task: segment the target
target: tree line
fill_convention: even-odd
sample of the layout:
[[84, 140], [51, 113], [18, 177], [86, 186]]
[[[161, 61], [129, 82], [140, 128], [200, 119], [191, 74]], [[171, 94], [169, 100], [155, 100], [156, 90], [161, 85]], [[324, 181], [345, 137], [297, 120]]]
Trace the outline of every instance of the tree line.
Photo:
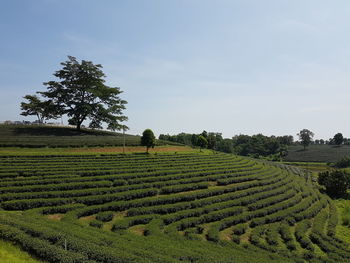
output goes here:
[[267, 136], [260, 134], [251, 136], [247, 135], [237, 135], [230, 139], [228, 138], [223, 138], [221, 133], [203, 131], [202, 133], [198, 134], [181, 133], [177, 135], [161, 134], [159, 137], [160, 140], [165, 140], [180, 143], [191, 146], [211, 149], [228, 153], [235, 153], [240, 155], [256, 157], [261, 156], [278, 155], [280, 156], [286, 154], [287, 146], [292, 145], [294, 142], [293, 136], [289, 135], [283, 136]]
[[243, 135], [245, 134], [236, 135], [231, 138], [223, 138], [221, 133], [204, 131], [200, 134], [180, 133], [176, 135], [162, 134], [159, 135], [159, 139], [183, 144], [195, 147], [205, 148], [228, 153], [234, 153], [245, 156], [258, 157], [262, 156], [265, 157], [269, 156], [273, 159], [278, 159], [284, 156], [288, 153], [288, 147], [294, 145], [302, 145], [305, 149], [311, 144], [326, 144], [324, 143], [335, 145], [350, 144], [350, 139], [345, 139], [341, 133], [334, 134], [334, 137], [327, 141], [324, 140], [320, 143], [320, 140], [313, 140], [314, 133], [307, 129], [303, 129], [296, 135], [299, 137], [299, 141], [294, 141], [294, 137], [291, 135], [277, 136], [266, 136], [262, 134], [250, 135]]

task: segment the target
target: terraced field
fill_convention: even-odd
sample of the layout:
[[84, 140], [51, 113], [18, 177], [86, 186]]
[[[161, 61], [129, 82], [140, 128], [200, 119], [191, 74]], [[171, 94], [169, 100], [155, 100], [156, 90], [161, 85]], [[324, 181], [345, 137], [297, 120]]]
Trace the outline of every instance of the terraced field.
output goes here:
[[123, 155], [58, 155], [36, 156], [0, 156], [0, 163], [0, 222], [0, 238], [20, 245], [23, 249], [48, 262], [256, 262], [350, 262], [350, 251], [348, 245], [336, 237], [337, 211], [330, 199], [319, 193], [311, 179], [296, 170], [289, 170], [237, 156], [225, 154], [178, 154], [148, 155], [141, 154]]
[[[83, 129], [78, 132], [75, 128], [39, 125], [8, 125], [0, 124], [0, 147], [29, 147], [33, 148], [48, 147], [78, 147], [87, 146], [91, 147], [96, 146], [119, 146], [123, 145], [123, 136], [121, 133], [117, 133], [87, 129]], [[125, 135], [125, 141], [127, 146], [136, 146], [140, 145], [140, 137], [132, 135]]]

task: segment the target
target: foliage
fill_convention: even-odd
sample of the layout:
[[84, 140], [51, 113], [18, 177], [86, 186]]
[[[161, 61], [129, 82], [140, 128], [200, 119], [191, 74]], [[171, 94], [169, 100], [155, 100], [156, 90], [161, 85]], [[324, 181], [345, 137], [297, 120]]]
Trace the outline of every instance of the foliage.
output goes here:
[[343, 143], [344, 139], [342, 134], [340, 133], [338, 133], [334, 135], [333, 140], [336, 145], [341, 145]]
[[221, 133], [204, 131], [200, 134], [191, 134], [181, 133], [177, 135], [167, 135], [161, 134], [158, 139], [181, 143], [192, 146], [200, 146], [198, 140], [199, 136], [203, 136], [208, 142], [207, 148], [227, 153], [236, 153], [240, 155], [257, 157], [262, 156], [273, 156], [273, 159], [279, 159], [287, 154], [288, 150], [287, 147], [293, 144], [293, 136], [265, 136], [261, 134], [251, 136], [247, 135], [239, 135], [235, 136], [231, 139], [227, 138], [223, 138]]
[[67, 114], [69, 118], [69, 124], [74, 125], [80, 130], [82, 123], [89, 118], [90, 122], [89, 127], [94, 128], [102, 128], [102, 123], [107, 123], [107, 128], [111, 130], [119, 130], [123, 127], [120, 123], [128, 119], [121, 113], [125, 108], [126, 101], [121, 99], [118, 95], [123, 92], [118, 88], [106, 86], [104, 78], [105, 76], [101, 69], [103, 67], [99, 64], [94, 64], [90, 61], [83, 60], [79, 63], [75, 57], [68, 56], [68, 60], [60, 64], [64, 67], [53, 74], [60, 81], [51, 81], [44, 83], [48, 90], [44, 92], [38, 92], [41, 94], [55, 105], [55, 109], [53, 110], [53, 114]]
[[314, 135], [314, 133], [307, 129], [304, 129], [300, 131], [297, 135], [298, 135], [302, 145], [304, 146], [304, 151], [306, 147], [310, 145], [311, 142]]
[[21, 115], [24, 116], [28, 116], [33, 115], [37, 116], [38, 120], [38, 123], [43, 123], [44, 120], [53, 119], [51, 118], [56, 118], [56, 114], [54, 113], [54, 109], [55, 107], [52, 101], [53, 100], [44, 101], [40, 100], [40, 98], [36, 95], [25, 95], [27, 96], [22, 97], [28, 101], [29, 102], [21, 102], [21, 111], [22, 109]]
[[341, 196], [345, 194], [347, 190], [350, 186], [350, 174], [340, 170], [337, 170], [329, 172], [329, 171], [319, 173], [318, 180], [319, 184], [324, 186], [327, 193], [332, 196]]
[[113, 218], [113, 213], [109, 211], [104, 212], [99, 213], [96, 215], [96, 219], [103, 222], [107, 222], [112, 220]]
[[198, 142], [197, 142], [199, 147], [202, 149], [202, 148], [206, 148], [208, 145], [208, 141], [203, 135], [199, 135], [198, 138]]
[[345, 168], [350, 167], [350, 156], [346, 156], [344, 157], [335, 163], [334, 166], [338, 168]]
[[150, 129], [146, 129], [143, 133], [141, 139], [141, 145], [146, 147], [146, 150], [148, 154], [149, 148], [150, 148], [155, 146], [156, 140], [153, 131]]

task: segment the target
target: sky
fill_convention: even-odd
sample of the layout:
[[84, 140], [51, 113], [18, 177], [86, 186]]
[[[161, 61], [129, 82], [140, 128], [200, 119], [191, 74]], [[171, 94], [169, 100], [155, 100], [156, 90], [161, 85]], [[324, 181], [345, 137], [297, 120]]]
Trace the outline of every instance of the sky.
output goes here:
[[350, 0], [326, 0], [153, 0], [0, 0], [0, 121], [11, 120], [35, 120], [35, 117], [24, 117], [20, 115], [20, 104], [24, 95], [46, 90], [43, 82], [54, 80], [53, 73], [61, 68], [60, 63], [67, 60], [68, 55], [74, 56], [79, 60], [88, 60], [103, 66], [107, 85], [120, 88], [123, 92], [120, 97], [128, 101], [126, 112], [130, 134], [141, 134], [144, 129], [151, 128], [156, 134], [199, 133], [203, 131], [221, 132], [227, 139], [237, 134], [294, 135], [305, 128], [315, 132], [315, 138], [328, 139], [338, 132], [350, 138]]

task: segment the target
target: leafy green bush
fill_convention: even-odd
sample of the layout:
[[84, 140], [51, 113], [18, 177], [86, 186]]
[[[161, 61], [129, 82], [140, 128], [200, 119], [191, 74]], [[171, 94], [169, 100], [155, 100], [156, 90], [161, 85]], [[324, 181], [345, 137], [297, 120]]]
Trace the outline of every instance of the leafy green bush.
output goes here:
[[334, 166], [338, 168], [345, 168], [350, 167], [350, 156], [345, 156], [347, 157], [344, 157], [335, 163]]
[[350, 174], [349, 174], [344, 171], [338, 170], [337, 170], [329, 172], [329, 171], [319, 173], [318, 182], [319, 184], [324, 186], [327, 193], [332, 196], [341, 196], [345, 194], [347, 190], [350, 186]]
[[96, 215], [96, 219], [103, 222], [107, 222], [112, 220], [113, 218], [113, 213], [108, 211], [106, 212], [101, 212]]
[[94, 220], [90, 222], [89, 225], [97, 228], [102, 228], [103, 224], [102, 222], [97, 220]]

